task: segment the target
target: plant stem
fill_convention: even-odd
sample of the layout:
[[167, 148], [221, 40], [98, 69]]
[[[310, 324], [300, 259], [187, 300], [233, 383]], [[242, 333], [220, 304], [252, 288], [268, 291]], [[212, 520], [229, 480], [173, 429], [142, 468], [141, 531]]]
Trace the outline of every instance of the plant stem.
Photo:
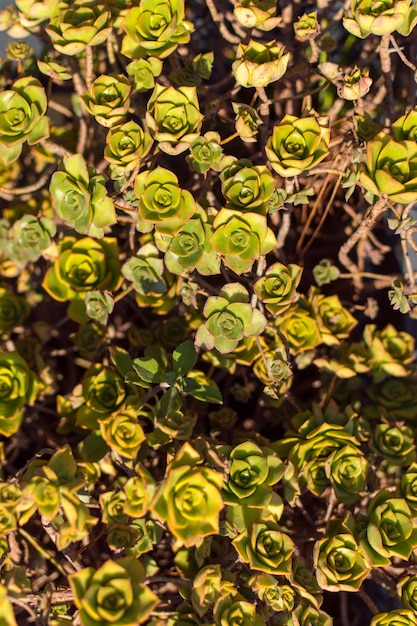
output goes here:
[[369, 207], [360, 225], [342, 246], [339, 251], [339, 262], [351, 273], [353, 282], [356, 290], [360, 291], [363, 286], [361, 275], [358, 268], [358, 265], [353, 262], [348, 255], [353, 248], [361, 239], [365, 239], [371, 229], [375, 224], [378, 218], [387, 208], [387, 199], [385, 195], [382, 195], [373, 206]]

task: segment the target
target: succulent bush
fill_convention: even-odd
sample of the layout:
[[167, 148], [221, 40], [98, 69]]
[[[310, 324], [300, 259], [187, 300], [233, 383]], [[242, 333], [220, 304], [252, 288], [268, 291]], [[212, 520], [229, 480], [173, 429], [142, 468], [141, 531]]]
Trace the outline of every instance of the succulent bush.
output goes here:
[[416, 252], [417, 126], [415, 43], [417, 4], [410, 0], [276, 3], [272, 0], [178, 0], [102, 1], [15, 0], [0, 16], [7, 44], [0, 54], [0, 565], [0, 624], [60, 626], [347, 626], [417, 625], [417, 481]]

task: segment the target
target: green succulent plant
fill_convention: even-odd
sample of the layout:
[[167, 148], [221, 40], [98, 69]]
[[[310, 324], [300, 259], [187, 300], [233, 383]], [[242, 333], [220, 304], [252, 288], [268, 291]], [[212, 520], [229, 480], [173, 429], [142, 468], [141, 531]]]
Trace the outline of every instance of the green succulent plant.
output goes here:
[[130, 516], [136, 518], [141, 518], [148, 512], [154, 495], [156, 490], [156, 484], [152, 477], [143, 465], [139, 463], [135, 467], [135, 475], [129, 478], [124, 485], [123, 490], [126, 497], [124, 504], [124, 511]]
[[192, 143], [199, 135], [203, 118], [199, 106], [196, 87], [181, 86], [177, 89], [171, 86], [167, 87], [157, 83], [147, 105], [146, 121], [150, 134], [158, 143], [160, 150], [171, 155], [177, 155], [188, 149]]
[[300, 299], [295, 306], [288, 309], [284, 315], [276, 320], [276, 324], [278, 329], [284, 336], [288, 342], [289, 347], [292, 354], [298, 354], [302, 352], [312, 350], [318, 346], [323, 341], [319, 326], [316, 319], [309, 311], [305, 301]]
[[132, 459], [135, 458], [145, 438], [143, 430], [137, 419], [137, 411], [131, 407], [114, 413], [107, 417], [99, 419], [100, 430], [103, 438], [110, 448], [114, 449], [123, 457]]
[[110, 128], [118, 125], [122, 123], [129, 109], [130, 103], [131, 85], [129, 79], [125, 76], [121, 74], [111, 74], [107, 75], [101, 75], [94, 80], [89, 90], [82, 94], [82, 99], [86, 109], [96, 120], [101, 125]]
[[20, 325], [27, 317], [30, 311], [30, 307], [25, 299], [17, 295], [10, 290], [0, 286], [0, 335], [9, 334], [15, 327]]
[[103, 5], [77, 0], [71, 3], [63, 2], [58, 3], [51, 17], [46, 31], [50, 37], [54, 47], [59, 53], [72, 56], [77, 55], [84, 51], [87, 46], [96, 46], [106, 41], [112, 30], [109, 10]]
[[252, 308], [248, 301], [249, 297], [247, 290], [238, 283], [230, 283], [221, 289], [218, 296], [212, 296], [207, 299], [203, 313], [207, 321], [198, 328], [195, 339], [195, 344], [208, 350], [215, 348], [222, 354], [226, 354], [234, 350], [244, 337], [256, 336], [262, 333], [266, 325], [266, 320], [264, 316], [259, 310]]
[[327, 459], [324, 466], [327, 477], [333, 489], [338, 500], [347, 504], [351, 504], [359, 499], [366, 492], [369, 463], [357, 447], [349, 444], [333, 451]]
[[272, 521], [256, 522], [249, 528], [240, 533], [232, 542], [238, 553], [241, 558], [250, 565], [251, 569], [277, 575], [290, 575], [292, 564], [292, 555], [295, 549], [294, 543], [289, 536], [282, 532], [278, 524]]
[[357, 321], [353, 316], [342, 304], [338, 295], [326, 296], [311, 288], [308, 299], [309, 304], [316, 320], [322, 337], [322, 341], [328, 345], [333, 345], [339, 343], [348, 337], [353, 329], [357, 325]]
[[282, 18], [276, 15], [276, 3], [272, 0], [234, 0], [234, 14], [239, 23], [246, 28], [256, 28], [262, 31], [269, 31], [275, 28], [280, 23]]
[[221, 255], [225, 265], [238, 274], [250, 271], [255, 260], [268, 253], [276, 246], [276, 238], [273, 232], [267, 225], [266, 217], [257, 213], [249, 212], [242, 213], [239, 211], [222, 208], [216, 216], [213, 223], [214, 232], [210, 239], [210, 243]]
[[190, 145], [190, 153], [185, 159], [192, 169], [200, 173], [205, 173], [212, 169], [221, 172], [222, 168], [223, 151], [221, 145], [221, 139], [219, 133], [213, 131], [209, 131], [202, 136], [197, 137]]
[[408, 559], [412, 551], [417, 545], [417, 530], [412, 522], [410, 509], [405, 499], [393, 496], [389, 491], [383, 489], [375, 495], [369, 503], [367, 516], [359, 519], [363, 527], [359, 536], [361, 545], [371, 560], [373, 568], [391, 564], [391, 558], [396, 557], [404, 560]]
[[38, 378], [29, 368], [23, 358], [19, 356], [17, 352], [0, 353], [0, 432], [3, 436], [8, 437], [15, 433], [18, 429], [23, 419], [23, 410], [25, 406], [34, 402], [38, 395], [40, 390], [40, 382]]
[[144, 622], [158, 602], [157, 596], [144, 584], [145, 576], [145, 571], [140, 562], [133, 557], [124, 557], [116, 561], [108, 560], [96, 570], [92, 567], [85, 568], [69, 576], [70, 585], [74, 595], [74, 600], [79, 612], [82, 626], [102, 626], [106, 624], [124, 623], [126, 626]]
[[118, 259], [118, 248], [115, 238], [106, 238], [97, 240], [87, 237], [78, 240], [74, 237], [64, 237], [61, 241], [58, 248], [58, 256], [53, 265], [47, 271], [42, 282], [42, 286], [53, 299], [62, 302], [68, 301], [72, 302], [67, 313], [77, 321], [84, 322], [88, 319], [85, 309], [84, 298], [87, 292], [98, 289], [102, 290], [106, 289], [111, 290], [117, 288], [121, 281], [120, 265]]
[[409, 575], [411, 576], [406, 576], [400, 579], [397, 585], [397, 593], [403, 605], [407, 609], [409, 609], [415, 613], [417, 612], [417, 579], [416, 575]]
[[193, 216], [197, 209], [196, 203], [190, 192], [180, 188], [177, 176], [172, 172], [162, 167], [158, 167], [153, 170], [146, 170], [136, 176], [134, 186], [135, 194], [139, 200], [138, 206], [139, 220], [140, 218], [139, 229], [143, 221], [148, 227], [154, 225], [160, 233], [175, 234], [186, 221]]
[[47, 108], [47, 99], [44, 88], [36, 78], [28, 76], [16, 80], [10, 89], [5, 90], [0, 93], [0, 161], [1, 165], [9, 165], [20, 157], [23, 144], [26, 140], [30, 146], [49, 136], [49, 123], [45, 115]]
[[278, 456], [269, 448], [260, 448], [256, 443], [248, 441], [235, 446], [228, 455], [229, 475], [222, 492], [224, 503], [230, 505], [241, 505], [247, 507], [264, 508], [272, 498], [272, 485], [279, 481], [284, 472], [284, 467]]
[[238, 84], [244, 87], [263, 87], [282, 78], [287, 70], [289, 59], [289, 53], [284, 54], [285, 48], [274, 40], [264, 43], [252, 39], [246, 44], [240, 43], [237, 48], [236, 59], [232, 65], [232, 70], [235, 78]]
[[159, 487], [151, 506], [152, 511], [162, 520], [166, 522], [170, 532], [188, 547], [194, 545], [202, 537], [219, 533], [219, 514], [223, 506], [220, 490], [223, 484], [223, 477], [221, 473], [201, 465], [201, 456], [190, 444], [186, 443], [179, 450], [168, 468], [166, 477]]
[[275, 189], [275, 181], [266, 166], [255, 166], [247, 159], [239, 159], [227, 157], [224, 162], [220, 176], [222, 183], [222, 192], [226, 200], [226, 208], [241, 211], [254, 212], [265, 216], [268, 211], [269, 203]]
[[416, 453], [414, 439], [414, 432], [412, 428], [401, 423], [393, 424], [378, 423], [375, 428], [371, 444], [374, 449], [386, 459], [397, 465], [409, 465], [415, 461], [416, 457]]
[[412, 108], [408, 113], [401, 116], [394, 121], [391, 127], [391, 130], [395, 140], [400, 141], [408, 140], [415, 141], [417, 137], [417, 110]]
[[328, 525], [326, 537], [316, 542], [314, 546], [314, 562], [316, 569], [316, 577], [321, 588], [330, 591], [356, 591], [360, 589], [362, 583], [371, 571], [371, 564], [367, 555], [357, 542], [348, 525], [342, 523], [338, 520], [333, 520]]
[[412, 370], [413, 366], [414, 338], [410, 334], [403, 331], [399, 331], [389, 324], [380, 331], [375, 324], [367, 324], [363, 333], [363, 341], [369, 353], [369, 361], [375, 381], [379, 381], [384, 380], [387, 376], [406, 377]]
[[149, 152], [152, 146], [153, 141], [149, 134], [142, 129], [135, 121], [129, 121], [124, 124], [110, 128], [106, 138], [106, 146], [104, 150], [104, 156], [107, 161], [118, 168], [128, 171], [132, 170], [139, 166], [141, 161]]
[[417, 159], [416, 142], [411, 140], [397, 141], [387, 134], [381, 132], [368, 143], [366, 157], [359, 179], [364, 188], [373, 196], [379, 197], [385, 194], [390, 200], [406, 205], [414, 199], [417, 174]]
[[154, 88], [155, 84], [155, 78], [161, 74], [163, 66], [162, 61], [156, 57], [151, 57], [147, 58], [142, 58], [132, 61], [126, 68], [127, 73], [133, 78], [135, 90], [139, 92], [144, 92]]
[[10, 230], [10, 256], [20, 262], [35, 261], [45, 252], [49, 249], [53, 249], [52, 239], [56, 232], [56, 227], [53, 221], [47, 218], [38, 218], [32, 215], [24, 215], [22, 218], [14, 222]]
[[168, 56], [181, 44], [188, 43], [193, 27], [191, 22], [184, 20], [185, 11], [184, 6], [184, 0], [160, 0], [156, 3], [152, 0], [143, 0], [139, 7], [133, 7], [127, 12], [122, 24], [126, 34], [122, 41], [121, 51], [125, 56], [135, 59], [147, 58], [151, 56], [163, 59]]
[[329, 153], [330, 132], [328, 118], [319, 118], [307, 115], [302, 117], [297, 117], [287, 114], [282, 119], [278, 125], [274, 127], [272, 135], [268, 140], [265, 147], [266, 154], [274, 170], [282, 177], [289, 177], [296, 176], [318, 165]]
[[406, 609], [395, 609], [388, 612], [378, 613], [371, 619], [370, 626], [415, 626], [417, 623], [417, 618], [414, 611]]
[[364, 38], [371, 34], [376, 35], [384, 35], [397, 31], [404, 35], [408, 35], [415, 22], [415, 18], [411, 9], [411, 0], [392, 0], [388, 3], [374, 4], [366, 0], [351, 0], [351, 11], [352, 17], [345, 17], [343, 20], [344, 27], [353, 35], [360, 38]]
[[296, 290], [300, 282], [302, 274], [302, 268], [294, 264], [285, 265], [281, 263], [275, 263], [269, 267], [261, 278], [257, 280], [253, 287], [256, 294], [269, 312], [275, 315], [285, 312], [296, 298]]
[[123, 408], [128, 396], [128, 392], [122, 377], [114, 370], [99, 363], [93, 363], [84, 374], [82, 382], [82, 388], [85, 404], [80, 407], [77, 412], [77, 421], [80, 426], [94, 430], [97, 428], [97, 419], [101, 419], [115, 413]]
[[202, 275], [211, 275], [220, 273], [220, 259], [210, 242], [210, 239], [213, 233], [213, 228], [206, 222], [199, 216], [188, 220], [178, 231], [174, 237], [169, 237], [169, 242], [162, 243], [161, 238], [156, 238], [158, 245], [162, 250], [166, 249], [164, 260], [167, 269], [175, 274], [183, 274], [188, 271], [196, 270]]
[[51, 178], [50, 191], [53, 205], [59, 218], [79, 233], [94, 237], [103, 238], [106, 227], [116, 222], [116, 216], [113, 202], [106, 192], [104, 175], [99, 174], [92, 168], [88, 167], [82, 155], [76, 154], [69, 157], [64, 157], [61, 171], [55, 171]]
[[216, 603], [213, 611], [216, 626], [234, 626], [234, 624], [238, 624], [241, 626], [265, 626], [265, 623], [261, 616], [256, 612], [256, 607], [251, 603], [238, 596], [221, 597]]
[[261, 574], [257, 574], [250, 579], [250, 583], [252, 588], [263, 602], [277, 612], [290, 611], [293, 609], [295, 602], [295, 590], [288, 585], [283, 585], [279, 584], [276, 578], [270, 574], [263, 573]]

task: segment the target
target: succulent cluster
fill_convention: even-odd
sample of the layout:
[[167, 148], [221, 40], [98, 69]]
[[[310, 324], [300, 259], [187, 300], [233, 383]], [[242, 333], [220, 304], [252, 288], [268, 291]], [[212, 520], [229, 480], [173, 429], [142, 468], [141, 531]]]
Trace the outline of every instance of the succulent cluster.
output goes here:
[[352, 0], [346, 7], [326, 0], [314, 4], [251, 0], [187, 2], [183, 0], [62, 0], [19, 0], [0, 12], [0, 27], [11, 39], [0, 62], [0, 544], [0, 626], [40, 623], [46, 626], [327, 626], [359, 622], [373, 626], [417, 626], [417, 385], [417, 363], [412, 321], [417, 315], [414, 206], [417, 195], [417, 122], [413, 30], [417, 22], [417, 4], [409, 0]]

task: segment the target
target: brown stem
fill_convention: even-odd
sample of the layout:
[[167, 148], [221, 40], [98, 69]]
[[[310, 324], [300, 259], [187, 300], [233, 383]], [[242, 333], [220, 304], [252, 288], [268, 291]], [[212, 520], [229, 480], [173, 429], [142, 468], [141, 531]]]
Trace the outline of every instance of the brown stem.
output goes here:
[[388, 127], [393, 116], [394, 100], [393, 85], [391, 72], [392, 68], [389, 47], [391, 35], [389, 34], [384, 34], [381, 38], [379, 49], [379, 53], [382, 72], [384, 76], [387, 95], [387, 113], [388, 113], [386, 121]]
[[387, 208], [387, 198], [383, 194], [374, 205], [368, 208], [363, 220], [357, 229], [342, 246], [339, 251], [339, 261], [352, 275], [353, 282], [356, 290], [360, 291], [363, 286], [361, 275], [359, 272], [358, 265], [351, 260], [348, 255], [355, 245], [362, 239], [366, 238], [370, 230], [375, 224], [378, 218]]

